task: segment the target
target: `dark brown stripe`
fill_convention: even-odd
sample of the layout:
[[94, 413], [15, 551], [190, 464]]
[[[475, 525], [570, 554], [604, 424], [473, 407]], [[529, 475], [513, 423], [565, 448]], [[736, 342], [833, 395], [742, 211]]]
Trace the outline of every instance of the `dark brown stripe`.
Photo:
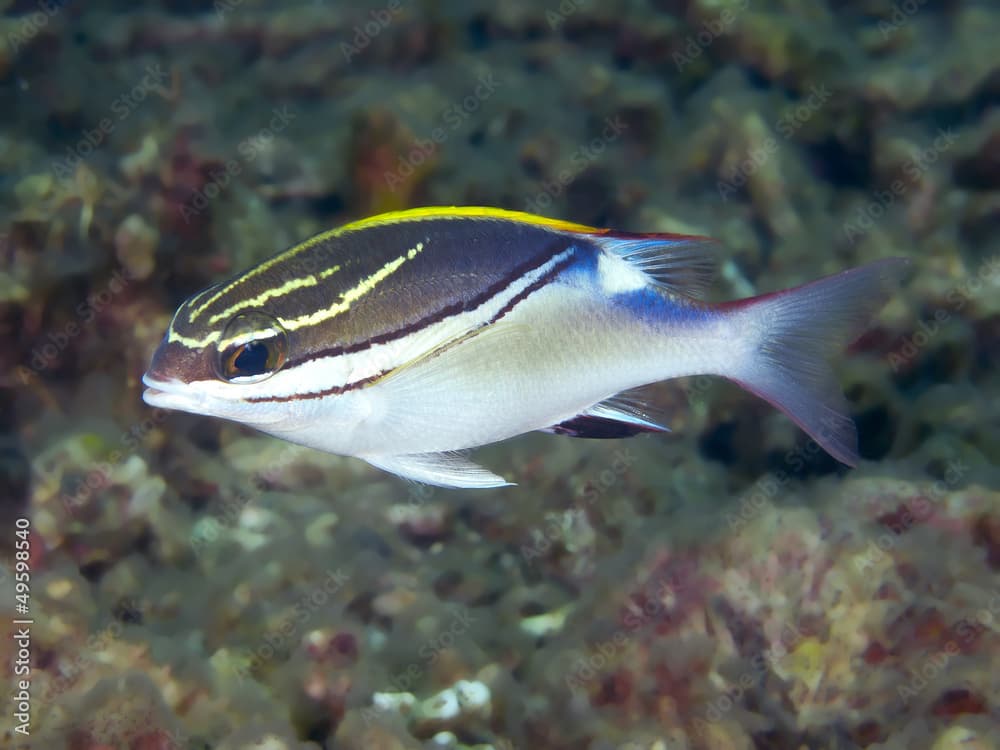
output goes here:
[[279, 403], [301, 400], [320, 398], [333, 395], [338, 395], [362, 387], [371, 383], [385, 375], [384, 371], [365, 378], [342, 386], [333, 386], [322, 391], [284, 396], [256, 397], [245, 399], [249, 402], [256, 403], [272, 402]]
[[551, 250], [548, 255], [521, 264], [500, 280], [488, 287], [478, 295], [468, 300], [451, 304], [424, 317], [401, 327], [349, 345], [337, 345], [314, 351], [301, 357], [290, 359], [286, 366], [292, 367], [326, 357], [349, 354], [368, 349], [375, 345], [387, 343], [405, 336], [424, 327], [429, 326], [455, 315], [476, 309], [506, 289], [520, 278], [548, 263], [557, 255], [574, 246], [562, 242], [553, 242]]
[[304, 251], [231, 279], [225, 293], [213, 300], [192, 324], [189, 311], [216, 294], [207, 290], [201, 296], [184, 303], [173, 324], [174, 334], [200, 341], [229, 321], [207, 324], [208, 319], [242, 300], [266, 294], [294, 278], [320, 273], [336, 264], [340, 270], [310, 286], [264, 300], [259, 309], [277, 320], [294, 320], [315, 313], [318, 307], [333, 302], [389, 263], [397, 260], [420, 243], [426, 245], [420, 253], [406, 261], [373, 288], [351, 302], [350, 307], [324, 325], [305, 326], [289, 331], [289, 350], [294, 359], [293, 366], [314, 357], [356, 351], [405, 335], [415, 328], [478, 305], [483, 298], [504, 289], [510, 282], [573, 244], [589, 245], [587, 238], [528, 222], [498, 218], [423, 218], [390, 223], [325, 237]]
[[[333, 395], [337, 395], [369, 385], [392, 371], [383, 371], [362, 379], [340, 386], [335, 386], [316, 392], [311, 392], [286, 396], [257, 397], [246, 399], [254, 403], [267, 402], [284, 402], [320, 398]], [[549, 282], [556, 276], [571, 265], [575, 261], [574, 252], [516, 295], [488, 321], [480, 327], [483, 328], [496, 323], [512, 311], [516, 305]]]
[[526, 297], [546, 284], [553, 278], [564, 270], [576, 260], [572, 252], [569, 257], [554, 266], [553, 268], [512, 298], [508, 302], [487, 324], [492, 324], [498, 321], [511, 311], [519, 302], [523, 301]]

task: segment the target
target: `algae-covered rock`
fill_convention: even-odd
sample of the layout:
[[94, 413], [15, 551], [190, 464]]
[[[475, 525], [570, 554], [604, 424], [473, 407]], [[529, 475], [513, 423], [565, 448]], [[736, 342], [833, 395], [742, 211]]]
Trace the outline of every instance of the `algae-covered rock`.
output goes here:
[[[97, 4], [0, 2], [0, 91], [7, 116], [0, 138], [0, 399], [0, 611], [11, 622], [30, 567], [32, 746], [59, 748], [570, 748], [652, 750], [739, 748], [995, 748], [1000, 644], [999, 331], [1000, 142], [996, 112], [1000, 11], [990, 2], [691, 0], [687, 2], [266, 2], [255, 0]], [[621, 441], [530, 435], [478, 450], [473, 457], [519, 484], [477, 493], [408, 484], [355, 459], [321, 454], [215, 419], [151, 409], [142, 402], [142, 375], [181, 301], [313, 235], [376, 211], [431, 205], [496, 205], [623, 231], [707, 235], [717, 239], [718, 274], [705, 296], [716, 303], [777, 291], [881, 257], [909, 257], [910, 274], [848, 350], [828, 353], [859, 433], [859, 466], [840, 467], [783, 414], [722, 378], [701, 374], [642, 392], [673, 432]], [[13, 715], [0, 715], [0, 745], [18, 746]], [[0, 660], [15, 665], [21, 648], [11, 637], [0, 643]]]

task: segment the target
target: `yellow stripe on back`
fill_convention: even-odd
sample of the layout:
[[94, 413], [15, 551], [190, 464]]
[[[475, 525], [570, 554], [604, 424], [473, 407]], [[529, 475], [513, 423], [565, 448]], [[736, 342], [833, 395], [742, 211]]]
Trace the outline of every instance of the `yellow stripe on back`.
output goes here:
[[[607, 230], [519, 211], [487, 207], [436, 206], [415, 208], [385, 213], [352, 222], [316, 235], [277, 256], [263, 262], [223, 287], [189, 314], [189, 321], [193, 323], [200, 315], [218, 299], [246, 281], [265, 272], [276, 265], [282, 263], [319, 244], [338, 236], [376, 226], [382, 226], [413, 221], [474, 218], [503, 220], [526, 223], [555, 230], [591, 234], [604, 234]], [[335, 268], [321, 273], [321, 279], [339, 269]]]
[[368, 227], [418, 220], [430, 220], [472, 218], [498, 219], [526, 223], [561, 231], [585, 233], [604, 233], [608, 230], [514, 210], [486, 207], [437, 206], [439, 207], [422, 207], [390, 212], [351, 222], [327, 234], [329, 236], [364, 229]]
[[200, 349], [212, 343], [220, 338], [221, 332], [218, 330], [213, 331], [201, 339], [197, 339], [179, 334], [172, 327], [168, 330], [167, 337], [167, 341], [173, 343], [178, 343], [190, 349]]
[[426, 246], [421, 242], [404, 254], [385, 264], [380, 269], [361, 281], [355, 286], [342, 294], [340, 302], [328, 307], [298, 318], [280, 320], [282, 326], [287, 330], [291, 331], [324, 322], [341, 314], [350, 309], [352, 303], [359, 299], [372, 290], [381, 282], [393, 273], [408, 260], [415, 258]]
[[[310, 275], [303, 277], [290, 279], [280, 286], [268, 289], [252, 298], [243, 300], [210, 317], [206, 323], [212, 324], [228, 318], [240, 310], [258, 306], [269, 299], [282, 296], [298, 289], [315, 286], [318, 282], [316, 275]], [[339, 266], [333, 268], [339, 269]]]

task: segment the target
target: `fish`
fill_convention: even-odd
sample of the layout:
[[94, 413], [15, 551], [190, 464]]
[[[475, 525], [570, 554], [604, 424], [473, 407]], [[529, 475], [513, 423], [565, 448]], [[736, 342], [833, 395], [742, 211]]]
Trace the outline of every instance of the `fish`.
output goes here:
[[498, 208], [453, 206], [408, 209], [361, 219], [315, 236], [187, 299], [177, 309], [143, 377], [143, 399], [150, 406], [227, 419], [290, 442], [361, 460], [410, 481], [451, 488], [492, 488], [512, 483], [470, 459], [469, 450], [534, 431], [581, 438], [622, 438], [670, 431], [648, 400], [647, 386], [683, 376], [713, 375], [728, 379], [780, 409], [837, 461], [852, 467], [858, 463], [857, 430], [830, 363], [836, 353], [858, 336], [890, 295], [907, 260], [887, 257], [793, 288], [718, 304], [703, 301], [718, 264], [717, 243], [709, 237], [662, 233], [628, 233]]

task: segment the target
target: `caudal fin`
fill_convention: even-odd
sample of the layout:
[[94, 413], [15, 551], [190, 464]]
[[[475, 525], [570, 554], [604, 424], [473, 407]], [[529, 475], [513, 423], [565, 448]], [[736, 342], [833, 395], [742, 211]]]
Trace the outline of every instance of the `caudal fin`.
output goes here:
[[731, 378], [784, 412], [832, 456], [843, 463], [854, 467], [858, 461], [856, 426], [849, 416], [849, 406], [828, 362], [863, 331], [873, 315], [883, 304], [908, 262], [901, 258], [889, 258], [851, 269], [792, 289], [764, 295], [736, 303], [747, 316], [747, 330], [757, 332], [757, 343], [747, 360]]

